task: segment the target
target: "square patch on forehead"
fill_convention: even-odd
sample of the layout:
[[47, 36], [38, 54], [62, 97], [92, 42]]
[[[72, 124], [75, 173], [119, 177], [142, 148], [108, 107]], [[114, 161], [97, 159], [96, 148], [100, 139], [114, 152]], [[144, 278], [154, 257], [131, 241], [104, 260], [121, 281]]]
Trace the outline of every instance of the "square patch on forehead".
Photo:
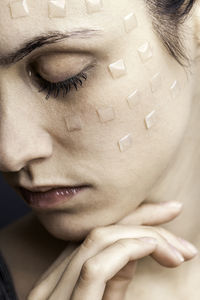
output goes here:
[[81, 118], [79, 116], [73, 115], [75, 116], [69, 116], [65, 117], [65, 121], [67, 129], [70, 132], [75, 131], [79, 131], [81, 130], [83, 126]]
[[124, 17], [124, 23], [125, 31], [128, 33], [137, 27], [138, 24], [137, 19], [135, 13], [131, 12], [131, 13]]
[[121, 59], [109, 65], [109, 67], [108, 67], [111, 74], [114, 79], [120, 78], [121, 77], [127, 74], [127, 72], [125, 64], [123, 60], [124, 59]]
[[131, 148], [131, 147], [133, 143], [132, 136], [133, 135], [129, 133], [129, 134], [124, 137], [121, 139], [120, 139], [118, 143], [120, 151], [123, 152]]
[[66, 0], [49, 0], [49, 18], [62, 18], [66, 17]]
[[145, 120], [146, 128], [149, 129], [154, 125], [156, 120], [155, 119], [155, 110], [153, 111], [145, 117]]
[[87, 12], [90, 14], [94, 13], [99, 12], [102, 10], [103, 6], [103, 2], [102, 1], [104, 0], [85, 0], [87, 9]]
[[97, 113], [101, 122], [104, 123], [115, 119], [115, 112], [113, 108], [114, 107], [103, 107], [99, 109], [97, 109]]
[[145, 43], [138, 48], [138, 51], [141, 61], [144, 63], [153, 57], [153, 53], [150, 45], [149, 42], [147, 42]]
[[11, 16], [12, 18], [16, 18], [25, 17], [29, 15], [29, 11], [28, 6], [26, 0], [18, 0], [20, 1], [15, 1], [10, 3], [10, 8]]

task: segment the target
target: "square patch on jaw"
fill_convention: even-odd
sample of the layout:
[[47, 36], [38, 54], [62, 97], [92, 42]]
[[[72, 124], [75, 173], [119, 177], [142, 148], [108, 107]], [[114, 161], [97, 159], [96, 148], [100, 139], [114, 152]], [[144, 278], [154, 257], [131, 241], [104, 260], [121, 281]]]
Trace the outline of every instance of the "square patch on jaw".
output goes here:
[[127, 97], [127, 101], [130, 108], [131, 109], [133, 109], [136, 105], [140, 103], [141, 98], [140, 96], [140, 92], [136, 89], [132, 94]]
[[176, 96], [177, 98], [180, 92], [180, 88], [179, 84], [177, 80], [175, 80], [171, 86], [170, 89], [171, 95], [173, 99], [176, 99]]
[[85, 0], [87, 9], [87, 12], [90, 14], [98, 12], [102, 10], [103, 6], [102, 0]]
[[66, 0], [49, 0], [49, 18], [62, 18], [66, 17]]
[[151, 87], [151, 91], [154, 93], [158, 91], [161, 87], [162, 83], [162, 80], [160, 72], [157, 73], [152, 77], [150, 81]]
[[131, 148], [131, 147], [133, 143], [132, 138], [132, 134], [129, 134], [127, 135], [121, 139], [120, 139], [118, 143], [120, 151], [123, 152]]
[[128, 33], [137, 27], [138, 24], [137, 19], [135, 13], [131, 12], [133, 13], [131, 13], [124, 17], [124, 23], [125, 31]]
[[144, 63], [153, 57], [153, 53], [150, 45], [149, 42], [147, 42], [145, 43], [138, 48], [138, 51], [141, 61]]
[[10, 3], [10, 8], [11, 16], [12, 18], [16, 18], [25, 17], [29, 15], [29, 11], [28, 6], [26, 0], [18, 0], [20, 1], [15, 1]]
[[114, 79], [116, 79], [123, 76], [127, 74], [126, 66], [125, 65], [123, 59], [121, 59], [109, 65], [109, 67], [108, 67], [111, 74]]
[[155, 124], [155, 110], [153, 111], [149, 114], [146, 116], [145, 120], [146, 128], [149, 129]]
[[97, 109], [97, 113], [101, 122], [104, 123], [115, 119], [115, 112], [113, 108], [114, 107], [103, 107], [99, 109]]
[[76, 131], [80, 131], [82, 128], [83, 127], [81, 119], [79, 116], [75, 116], [75, 115], [73, 116], [69, 116], [65, 117], [65, 121], [67, 129], [69, 132]]

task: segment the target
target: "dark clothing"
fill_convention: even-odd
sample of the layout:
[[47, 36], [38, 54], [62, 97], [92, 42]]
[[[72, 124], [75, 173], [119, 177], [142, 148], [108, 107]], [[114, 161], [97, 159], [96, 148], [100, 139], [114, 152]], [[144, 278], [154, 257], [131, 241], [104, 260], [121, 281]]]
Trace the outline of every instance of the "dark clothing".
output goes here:
[[18, 298], [15, 289], [11, 274], [2, 255], [1, 251], [0, 250], [0, 300], [18, 300]]

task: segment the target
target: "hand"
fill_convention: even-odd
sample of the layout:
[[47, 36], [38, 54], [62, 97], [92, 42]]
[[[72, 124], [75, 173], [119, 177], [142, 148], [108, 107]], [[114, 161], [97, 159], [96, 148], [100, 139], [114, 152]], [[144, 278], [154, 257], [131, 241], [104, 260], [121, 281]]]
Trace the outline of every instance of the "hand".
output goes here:
[[168, 231], [160, 227], [152, 226], [165, 223], [173, 219], [179, 215], [181, 211], [181, 206], [162, 204], [143, 204], [131, 214], [113, 225], [93, 229], [86, 238], [82, 244], [77, 247], [77, 243], [71, 244], [71, 254], [69, 255], [69, 246], [64, 250], [58, 258], [39, 280], [29, 294], [27, 300], [113, 300], [123, 300], [130, 282], [133, 278], [136, 268], [136, 264], [137, 260], [149, 255], [161, 265], [167, 267], [177, 267], [185, 260], [189, 260], [195, 256], [195, 252], [184, 246], [181, 240]]

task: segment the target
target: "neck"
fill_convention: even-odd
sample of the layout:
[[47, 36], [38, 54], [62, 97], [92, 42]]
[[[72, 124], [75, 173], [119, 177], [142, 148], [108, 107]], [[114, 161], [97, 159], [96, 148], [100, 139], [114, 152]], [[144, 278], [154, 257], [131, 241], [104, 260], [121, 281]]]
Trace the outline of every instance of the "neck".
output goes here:
[[[170, 230], [175, 234], [189, 240], [194, 243], [197, 247], [200, 246], [200, 235], [199, 231], [200, 225], [199, 209], [200, 195], [200, 121], [200, 88], [198, 86], [194, 86], [195, 94], [193, 95], [190, 119], [181, 144], [173, 160], [163, 176], [152, 190], [149, 198], [153, 201], [178, 201], [183, 203], [183, 212], [175, 220], [164, 226], [166, 229]], [[199, 79], [199, 76], [195, 77]]]

